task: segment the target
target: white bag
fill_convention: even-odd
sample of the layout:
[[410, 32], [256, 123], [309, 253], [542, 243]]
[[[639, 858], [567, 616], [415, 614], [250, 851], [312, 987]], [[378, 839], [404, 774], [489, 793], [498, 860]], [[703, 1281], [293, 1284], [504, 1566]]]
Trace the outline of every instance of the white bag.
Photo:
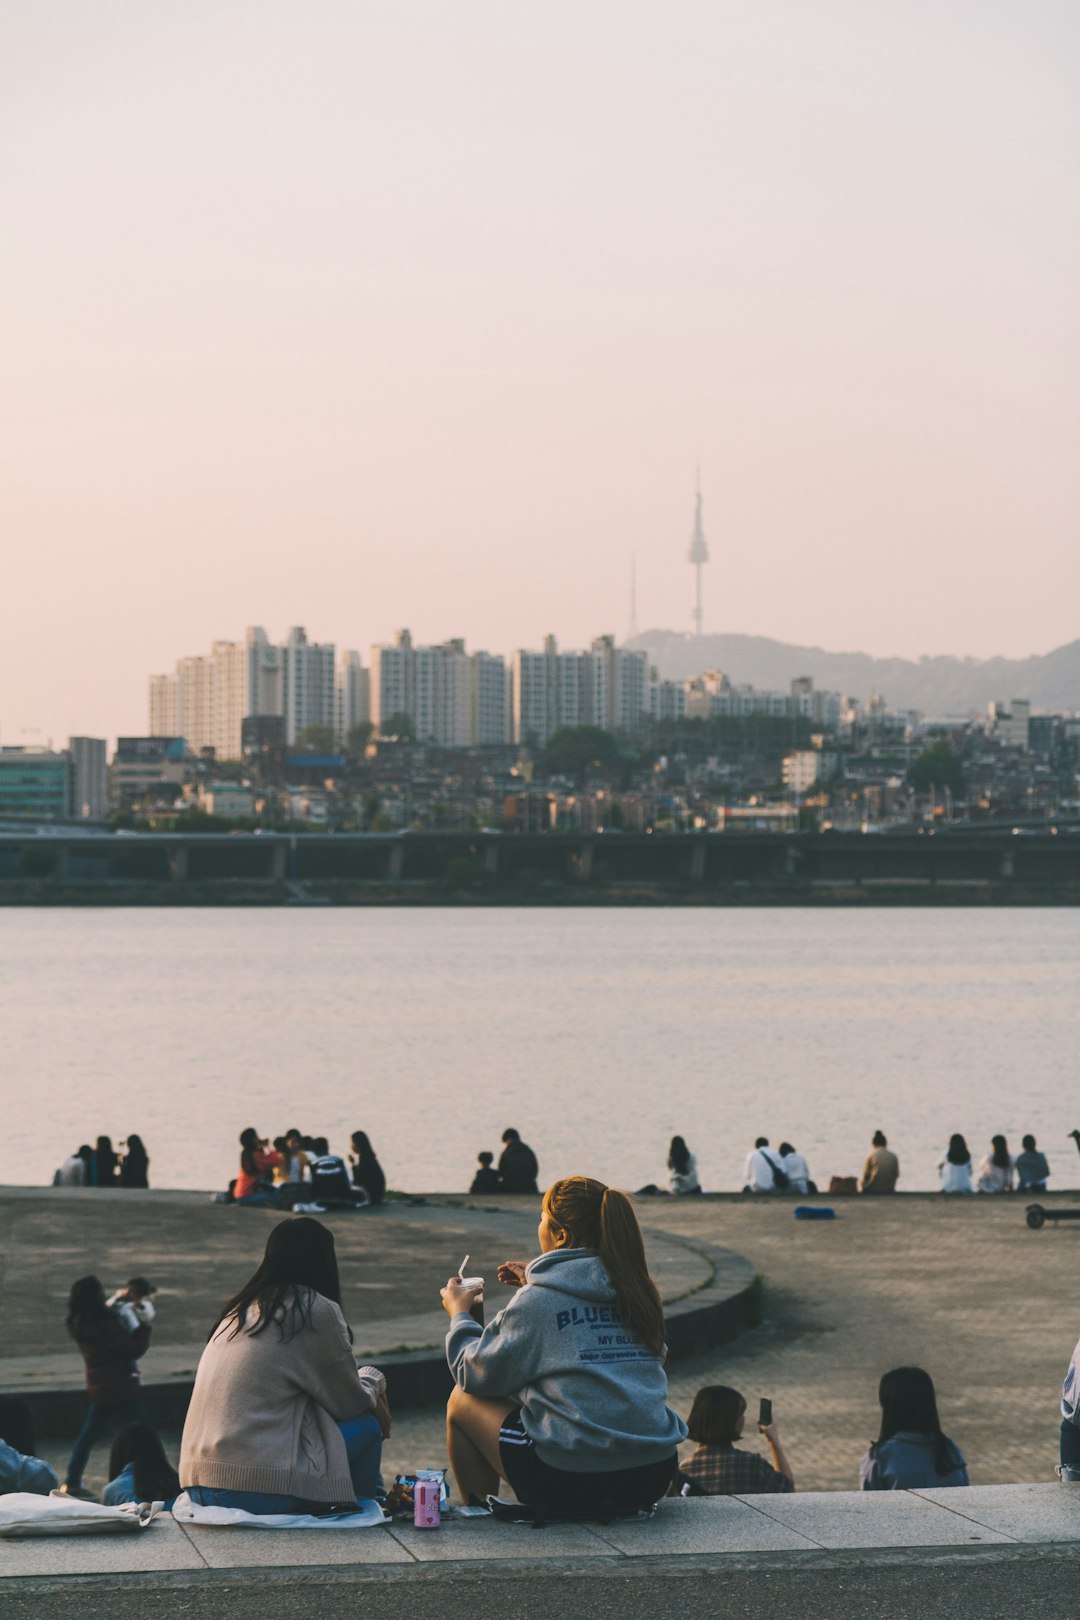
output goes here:
[[173, 1518], [178, 1522], [208, 1527], [235, 1527], [277, 1529], [362, 1529], [391, 1522], [379, 1503], [372, 1499], [358, 1503], [356, 1511], [328, 1517], [299, 1514], [254, 1514], [238, 1508], [194, 1504], [185, 1490], [175, 1499], [172, 1510]]
[[25, 1492], [0, 1494], [0, 1537], [21, 1537], [137, 1531], [146, 1528], [163, 1508], [163, 1502], [126, 1505], [110, 1507], [68, 1496], [46, 1496]]

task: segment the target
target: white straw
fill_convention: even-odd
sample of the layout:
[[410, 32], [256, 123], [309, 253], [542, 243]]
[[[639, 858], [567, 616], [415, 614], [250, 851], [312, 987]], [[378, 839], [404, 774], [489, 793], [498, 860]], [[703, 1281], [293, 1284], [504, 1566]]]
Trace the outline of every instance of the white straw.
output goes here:
[[461, 1263], [458, 1275], [464, 1279], [465, 1270], [471, 1257], [468, 1253]]

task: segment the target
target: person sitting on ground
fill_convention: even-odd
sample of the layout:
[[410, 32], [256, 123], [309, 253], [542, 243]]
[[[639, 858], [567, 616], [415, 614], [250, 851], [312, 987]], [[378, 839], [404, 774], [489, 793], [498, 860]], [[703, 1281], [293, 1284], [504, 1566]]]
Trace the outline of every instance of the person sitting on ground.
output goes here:
[[1046, 1156], [1037, 1149], [1035, 1136], [1028, 1134], [1023, 1137], [1022, 1142], [1023, 1151], [1016, 1158], [1015, 1165], [1018, 1181], [1018, 1191], [1042, 1193], [1046, 1191], [1046, 1184], [1050, 1171]]
[[688, 1437], [697, 1443], [697, 1450], [682, 1465], [670, 1492], [674, 1495], [741, 1495], [791, 1492], [795, 1489], [793, 1472], [781, 1444], [776, 1423], [758, 1424], [758, 1432], [765, 1436], [772, 1454], [772, 1465], [758, 1453], [737, 1449], [735, 1444], [743, 1435], [747, 1405], [744, 1395], [728, 1386], [707, 1386], [697, 1391], [688, 1422]]
[[54, 1174], [52, 1186], [87, 1186], [87, 1171], [84, 1155], [92, 1157], [92, 1150], [85, 1145], [66, 1157]]
[[282, 1154], [282, 1164], [275, 1172], [275, 1184], [299, 1185], [309, 1178], [310, 1166], [313, 1157], [302, 1145], [302, 1134], [297, 1128], [292, 1128], [285, 1132]]
[[891, 1194], [895, 1192], [900, 1170], [898, 1157], [888, 1146], [886, 1135], [880, 1130], [876, 1130], [872, 1139], [872, 1149], [866, 1159], [863, 1170], [860, 1189], [863, 1194]]
[[1077, 1342], [1063, 1385], [1061, 1403], [1062, 1421], [1060, 1431], [1060, 1463], [1058, 1474], [1063, 1483], [1080, 1483], [1080, 1342]]
[[58, 1476], [48, 1463], [36, 1456], [35, 1432], [32, 1413], [26, 1401], [18, 1397], [0, 1395], [0, 1495], [18, 1492], [47, 1496], [60, 1485]]
[[339, 1272], [332, 1233], [318, 1221], [301, 1217], [280, 1222], [270, 1232], [261, 1264], [250, 1279], [223, 1307], [202, 1355], [183, 1432], [179, 1473], [182, 1486], [197, 1505], [237, 1507], [254, 1514], [322, 1513], [382, 1494], [380, 1465], [382, 1441], [391, 1433], [384, 1375], [372, 1366], [358, 1369], [352, 1349], [352, 1335], [341, 1308]]
[[957, 1133], [951, 1136], [946, 1157], [938, 1166], [941, 1180], [941, 1192], [949, 1194], [969, 1194], [973, 1192], [973, 1177], [971, 1156], [963, 1136]]
[[108, 1187], [116, 1184], [117, 1156], [112, 1146], [111, 1139], [107, 1136], [99, 1136], [93, 1154], [92, 1161], [91, 1184], [96, 1187]]
[[503, 1131], [502, 1140], [504, 1147], [498, 1166], [501, 1192], [505, 1193], [537, 1195], [538, 1191], [537, 1181], [538, 1165], [535, 1154], [521, 1139], [518, 1131], [512, 1127]]
[[806, 1195], [811, 1189], [808, 1162], [789, 1142], [782, 1142], [779, 1149], [780, 1162], [788, 1183], [789, 1190], [795, 1194]]
[[667, 1163], [670, 1174], [670, 1192], [677, 1196], [699, 1194], [702, 1190], [698, 1176], [696, 1156], [689, 1149], [681, 1136], [674, 1136], [671, 1141]]
[[380, 1205], [385, 1201], [386, 1187], [385, 1175], [368, 1137], [365, 1132], [358, 1130], [352, 1133], [350, 1161], [351, 1165], [351, 1177], [353, 1186], [365, 1192], [371, 1205]]
[[328, 1140], [323, 1136], [314, 1139], [309, 1167], [310, 1185], [306, 1187], [303, 1196], [310, 1199], [310, 1205], [296, 1204], [296, 1208], [308, 1207], [316, 1211], [334, 1207], [360, 1208], [366, 1206], [369, 1201], [364, 1188], [353, 1185], [344, 1158], [330, 1153]]
[[980, 1163], [977, 1192], [990, 1194], [1011, 1193], [1013, 1189], [1014, 1161], [1009, 1153], [1006, 1139], [1002, 1134], [992, 1137], [991, 1150]]
[[861, 1490], [898, 1490], [966, 1486], [969, 1482], [965, 1461], [958, 1447], [942, 1431], [938, 1414], [934, 1384], [929, 1374], [917, 1367], [899, 1367], [883, 1375], [878, 1391], [882, 1414], [880, 1433], [861, 1463]]
[[66, 1324], [83, 1357], [89, 1403], [86, 1418], [72, 1449], [61, 1493], [92, 1501], [93, 1495], [82, 1488], [82, 1478], [92, 1447], [109, 1429], [133, 1422], [149, 1422], [141, 1397], [140, 1373], [136, 1364], [150, 1344], [151, 1325], [143, 1321], [133, 1330], [108, 1306], [102, 1284], [96, 1276], [90, 1275], [77, 1280], [71, 1287]]
[[249, 1205], [273, 1205], [276, 1201], [273, 1187], [267, 1178], [283, 1162], [281, 1153], [268, 1151], [267, 1139], [260, 1138], [254, 1128], [249, 1127], [242, 1132], [240, 1138], [241, 1153], [239, 1174], [232, 1188], [234, 1202]]
[[500, 1189], [500, 1185], [498, 1173], [493, 1166], [494, 1155], [487, 1151], [483, 1151], [478, 1154], [479, 1169], [475, 1173], [470, 1189], [470, 1195], [496, 1194]]
[[273, 1152], [279, 1156], [279, 1162], [273, 1168], [271, 1174], [271, 1184], [278, 1192], [283, 1187], [291, 1184], [288, 1171], [287, 1156], [287, 1139], [282, 1135], [274, 1138], [272, 1144]]
[[787, 1190], [787, 1178], [782, 1166], [770, 1152], [768, 1138], [762, 1136], [756, 1140], [754, 1149], [747, 1157], [744, 1174], [744, 1192], [755, 1193], [773, 1193]]
[[161, 1501], [166, 1511], [171, 1511], [180, 1489], [178, 1475], [166, 1456], [161, 1440], [154, 1429], [145, 1424], [135, 1423], [123, 1426], [114, 1440], [109, 1461], [109, 1481], [102, 1494], [102, 1503], [108, 1506], [118, 1506], [127, 1503], [148, 1503]]
[[541, 1255], [530, 1262], [508, 1261], [499, 1267], [499, 1279], [517, 1292], [485, 1329], [469, 1314], [482, 1291], [452, 1276], [441, 1295], [451, 1322], [445, 1346], [455, 1384], [447, 1408], [447, 1441], [451, 1465], [464, 1503], [482, 1503], [505, 1478], [520, 1502], [545, 1511], [632, 1510], [653, 1504], [665, 1494], [678, 1467], [677, 1447], [687, 1434], [685, 1424], [667, 1404], [663, 1306], [647, 1267], [641, 1232], [629, 1197], [591, 1178], [576, 1176], [557, 1181], [544, 1196], [538, 1235]]
[[147, 1189], [149, 1185], [148, 1177], [149, 1159], [140, 1136], [133, 1133], [128, 1138], [126, 1144], [122, 1144], [126, 1149], [119, 1168], [119, 1184], [124, 1187], [138, 1189]]

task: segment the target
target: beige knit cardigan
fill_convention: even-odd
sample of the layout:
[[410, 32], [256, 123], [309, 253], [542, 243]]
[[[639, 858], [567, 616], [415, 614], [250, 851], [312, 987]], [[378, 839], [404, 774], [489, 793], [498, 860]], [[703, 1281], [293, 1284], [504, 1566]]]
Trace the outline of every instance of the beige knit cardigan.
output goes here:
[[254, 1335], [249, 1327], [230, 1336], [232, 1323], [219, 1328], [202, 1353], [182, 1437], [179, 1475], [182, 1486], [292, 1495], [313, 1502], [352, 1502], [354, 1497], [345, 1445], [338, 1424], [373, 1410], [385, 1391], [385, 1378], [376, 1368], [357, 1368], [341, 1308], [321, 1295], [306, 1291], [312, 1322], [284, 1338], [275, 1323]]

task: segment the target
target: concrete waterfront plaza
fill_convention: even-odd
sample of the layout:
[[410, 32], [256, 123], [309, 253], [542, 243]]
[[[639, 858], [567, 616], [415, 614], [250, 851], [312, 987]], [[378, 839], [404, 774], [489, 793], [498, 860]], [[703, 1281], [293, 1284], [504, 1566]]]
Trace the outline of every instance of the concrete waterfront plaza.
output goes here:
[[[732, 1382], [751, 1399], [771, 1395], [800, 1488], [794, 1497], [668, 1502], [648, 1524], [529, 1529], [452, 1519], [428, 1537], [408, 1526], [354, 1533], [186, 1530], [166, 1520], [137, 1538], [5, 1543], [0, 1550], [0, 1614], [67, 1615], [83, 1580], [111, 1582], [114, 1615], [173, 1613], [185, 1587], [185, 1614], [217, 1614], [229, 1570], [261, 1570], [259, 1591], [289, 1592], [290, 1613], [395, 1613], [418, 1602], [443, 1614], [501, 1612], [511, 1602], [520, 1615], [554, 1613], [566, 1603], [589, 1614], [754, 1611], [789, 1595], [801, 1613], [965, 1614], [962, 1589], [979, 1615], [1015, 1612], [1038, 1591], [1043, 1615], [1075, 1615], [1080, 1584], [1080, 1492], [1054, 1482], [1060, 1383], [1079, 1329], [1080, 1226], [1027, 1230], [1022, 1199], [912, 1197], [834, 1200], [834, 1222], [796, 1222], [791, 1200], [720, 1198], [640, 1201], [653, 1261], [667, 1299], [701, 1288], [709, 1270], [697, 1246], [719, 1245], [745, 1255], [764, 1278], [764, 1320], [736, 1340], [670, 1365], [673, 1404], [684, 1413], [701, 1383]], [[188, 1372], [218, 1305], [252, 1269], [275, 1215], [229, 1209], [190, 1194], [61, 1194], [26, 1190], [0, 1195], [8, 1357], [0, 1361], [0, 1388], [75, 1385], [81, 1369], [61, 1325], [66, 1286], [80, 1271], [96, 1268], [109, 1283], [143, 1270], [161, 1287], [159, 1323], [143, 1368], [147, 1383]], [[434, 1200], [424, 1206], [326, 1218], [338, 1237], [346, 1309], [363, 1355], [438, 1342], [443, 1326], [436, 1286], [467, 1250], [488, 1277], [504, 1253], [527, 1254], [536, 1211], [529, 1200]], [[943, 1422], [968, 1456], [971, 1490], [861, 1496], [855, 1492], [859, 1459], [876, 1430], [879, 1373], [906, 1360], [928, 1366], [938, 1385]], [[444, 1460], [441, 1411], [431, 1407], [399, 1412], [385, 1457], [390, 1472]], [[125, 1572], [137, 1571], [142, 1608], [127, 1608]], [[40, 1448], [60, 1464], [68, 1439], [59, 1435]], [[101, 1484], [102, 1449], [87, 1480]], [[478, 1581], [492, 1607], [477, 1608]]]

